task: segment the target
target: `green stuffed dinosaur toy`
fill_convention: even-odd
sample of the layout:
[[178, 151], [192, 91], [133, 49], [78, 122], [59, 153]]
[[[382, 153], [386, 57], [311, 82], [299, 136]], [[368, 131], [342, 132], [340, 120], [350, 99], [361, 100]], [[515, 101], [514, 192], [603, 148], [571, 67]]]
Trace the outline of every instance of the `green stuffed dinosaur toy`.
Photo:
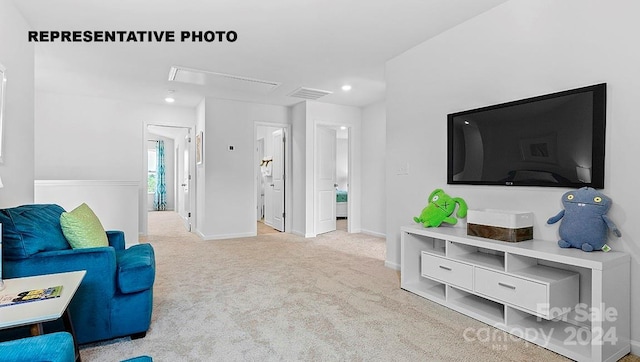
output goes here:
[[436, 189], [430, 194], [428, 204], [422, 211], [419, 217], [413, 217], [414, 221], [421, 224], [425, 227], [439, 227], [443, 221], [452, 225], [457, 223], [457, 218], [452, 215], [457, 204], [459, 205], [457, 215], [460, 218], [466, 217], [468, 208], [466, 203], [463, 199], [458, 197], [452, 198], [441, 189]]

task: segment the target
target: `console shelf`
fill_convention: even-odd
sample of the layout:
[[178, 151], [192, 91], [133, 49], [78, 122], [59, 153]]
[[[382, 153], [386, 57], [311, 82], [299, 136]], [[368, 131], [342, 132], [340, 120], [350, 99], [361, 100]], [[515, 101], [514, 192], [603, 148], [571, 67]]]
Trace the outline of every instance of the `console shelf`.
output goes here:
[[[406, 290], [575, 360], [582, 361], [616, 361], [630, 352], [630, 256], [622, 252], [597, 252], [587, 253], [577, 249], [561, 249], [555, 242], [539, 240], [510, 243], [466, 235], [466, 229], [453, 227], [427, 228], [416, 225], [401, 228], [401, 287]], [[609, 308], [615, 308], [615, 318], [607, 312]]]
[[[504, 257], [504, 253], [497, 255], [481, 251], [472, 252], [451, 256], [452, 259], [459, 260], [463, 262], [484, 267], [490, 269], [501, 271], [504, 271], [505, 265]], [[460, 245], [457, 243], [451, 243], [452, 247], [455, 247], [455, 245]]]

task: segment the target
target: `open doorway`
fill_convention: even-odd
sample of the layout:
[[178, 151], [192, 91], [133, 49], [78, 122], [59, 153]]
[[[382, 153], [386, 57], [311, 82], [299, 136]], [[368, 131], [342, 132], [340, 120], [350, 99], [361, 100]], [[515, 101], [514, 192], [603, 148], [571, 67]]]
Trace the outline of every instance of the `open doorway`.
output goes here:
[[336, 217], [336, 229], [346, 231], [348, 230], [348, 215], [349, 209], [348, 204], [349, 200], [348, 196], [349, 192], [349, 129], [345, 126], [339, 126], [336, 131]]
[[[191, 137], [191, 128], [184, 126], [148, 124], [146, 128], [147, 136], [146, 142], [147, 160], [147, 212], [162, 211], [176, 212], [182, 220], [187, 231], [191, 231], [192, 227], [194, 198], [192, 183], [192, 177], [195, 166], [193, 158], [193, 145]], [[164, 187], [164, 196], [159, 195], [161, 183]], [[160, 199], [164, 200], [162, 204], [158, 203]]]
[[285, 186], [286, 142], [286, 128], [280, 126], [256, 125], [256, 132], [256, 199], [257, 235], [285, 231], [285, 223], [286, 213], [285, 200], [286, 190]]
[[349, 231], [349, 207], [350, 163], [349, 128], [345, 126], [331, 125], [318, 125], [316, 129], [316, 136], [315, 143], [316, 149], [315, 156], [315, 234], [320, 234], [337, 230]]
[[292, 209], [292, 197], [290, 179], [292, 163], [291, 158], [291, 143], [289, 138], [291, 134], [291, 124], [254, 121], [254, 166], [255, 174], [254, 178], [255, 186], [255, 209], [257, 229], [255, 234], [263, 234], [269, 232], [290, 232], [293, 223], [289, 214]]

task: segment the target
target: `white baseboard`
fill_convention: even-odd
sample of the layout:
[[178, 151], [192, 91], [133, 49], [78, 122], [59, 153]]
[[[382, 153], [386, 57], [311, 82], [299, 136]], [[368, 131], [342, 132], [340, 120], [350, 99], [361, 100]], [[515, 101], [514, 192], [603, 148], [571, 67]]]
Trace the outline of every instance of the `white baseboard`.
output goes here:
[[318, 235], [312, 234], [305, 234], [304, 232], [297, 230], [291, 230], [290, 233], [300, 237], [309, 238], [315, 237]]
[[205, 240], [215, 240], [230, 239], [248, 237], [252, 237], [256, 236], [256, 234], [252, 232], [241, 233], [227, 234], [216, 234], [206, 235], [201, 232], [201, 231], [196, 229], [196, 230], [192, 231], [202, 239]]
[[401, 269], [399, 264], [393, 263], [387, 260], [386, 259], [384, 266], [385, 264], [385, 267], [396, 270], [400, 270]]
[[374, 231], [363, 229], [362, 228], [361, 233], [365, 234], [382, 238], [386, 238], [386, 234]]
[[291, 233], [298, 236], [305, 237], [305, 234], [302, 232], [298, 230], [292, 230]]
[[632, 340], [630, 341], [631, 347], [631, 354], [638, 356], [640, 356], [640, 341], [636, 341]]
[[250, 237], [254, 237], [257, 235], [253, 232], [239, 233], [227, 234], [223, 234], [203, 235], [202, 233], [198, 232], [198, 233], [204, 241], [205, 240], [215, 240], [230, 239], [239, 238]]

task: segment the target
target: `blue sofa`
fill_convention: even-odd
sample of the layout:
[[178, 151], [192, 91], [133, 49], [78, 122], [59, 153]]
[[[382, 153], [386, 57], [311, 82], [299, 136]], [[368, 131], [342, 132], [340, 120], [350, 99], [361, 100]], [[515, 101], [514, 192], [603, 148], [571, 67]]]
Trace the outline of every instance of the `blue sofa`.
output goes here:
[[72, 336], [66, 332], [55, 333], [19, 339], [0, 343], [0, 359], [4, 362], [44, 361], [59, 362], [71, 362], [75, 361], [75, 351]]
[[126, 336], [137, 338], [144, 337], [150, 325], [152, 312], [153, 286], [155, 278], [155, 261], [154, 250], [150, 244], [137, 244], [125, 250], [124, 233], [119, 231], [106, 231], [110, 246], [79, 249], [72, 249], [65, 238], [60, 225], [60, 216], [65, 209], [57, 205], [51, 204], [41, 205], [35, 204], [0, 210], [0, 221], [3, 232], [3, 279], [19, 277], [82, 270], [86, 270], [86, 274], [69, 306], [70, 315], [78, 344], [82, 344]]

